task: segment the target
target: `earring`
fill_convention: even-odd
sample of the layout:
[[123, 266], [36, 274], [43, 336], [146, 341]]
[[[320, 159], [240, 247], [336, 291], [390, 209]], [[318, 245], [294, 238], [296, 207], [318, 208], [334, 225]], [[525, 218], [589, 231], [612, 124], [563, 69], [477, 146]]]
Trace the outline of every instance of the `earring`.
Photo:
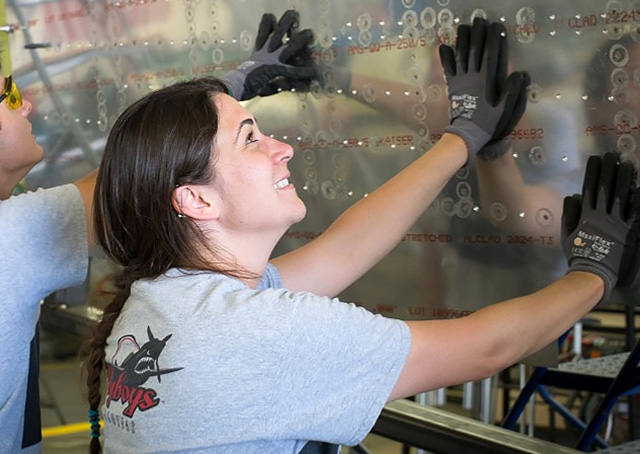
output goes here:
[[[183, 214], [178, 212], [177, 215], [177, 216], [179, 219], [183, 219], [187, 217]], [[176, 183], [175, 188], [179, 188], [181, 185]]]

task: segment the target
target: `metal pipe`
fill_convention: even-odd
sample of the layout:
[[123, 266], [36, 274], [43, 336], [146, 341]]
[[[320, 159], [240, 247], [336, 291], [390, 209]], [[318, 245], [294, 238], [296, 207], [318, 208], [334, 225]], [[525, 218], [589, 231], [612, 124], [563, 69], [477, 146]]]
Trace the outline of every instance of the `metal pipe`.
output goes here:
[[386, 405], [371, 432], [387, 438], [438, 454], [500, 454], [575, 454], [579, 451], [550, 442], [530, 437], [496, 426], [485, 424], [478, 421], [433, 407], [426, 407], [407, 400], [399, 400]]

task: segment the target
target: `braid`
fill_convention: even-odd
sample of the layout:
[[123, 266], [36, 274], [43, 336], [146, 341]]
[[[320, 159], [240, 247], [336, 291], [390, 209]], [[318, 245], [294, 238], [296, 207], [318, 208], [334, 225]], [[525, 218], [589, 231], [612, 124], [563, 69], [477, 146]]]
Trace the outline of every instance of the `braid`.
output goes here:
[[215, 247], [194, 220], [178, 218], [172, 202], [175, 188], [182, 184], [209, 184], [216, 179], [213, 164], [217, 158], [217, 150], [214, 145], [218, 133], [219, 115], [214, 97], [229, 90], [222, 81], [212, 78], [203, 78], [174, 84], [146, 95], [127, 108], [118, 118], [110, 130], [97, 177], [94, 195], [93, 211], [94, 229], [97, 243], [114, 263], [123, 268], [114, 276], [115, 291], [113, 300], [106, 308], [92, 335], [83, 346], [83, 371], [86, 382], [92, 440], [89, 453], [97, 454], [101, 452], [98, 410], [101, 402], [102, 377], [106, 362], [105, 353], [106, 342], [121, 311], [130, 294], [132, 283], [140, 279], [157, 277], [172, 268], [212, 270], [236, 276], [247, 275], [247, 271], [237, 270], [233, 264], [227, 265], [229, 255], [221, 246]]
[[[100, 442], [99, 408], [101, 400], [101, 378], [104, 365], [106, 341], [112, 330], [113, 326], [130, 294], [131, 281], [124, 284], [110, 303], [104, 310], [102, 318], [95, 328], [91, 337], [85, 342], [83, 351], [84, 355], [84, 373], [86, 378], [87, 398], [89, 405], [89, 420], [91, 424], [91, 441], [89, 447], [89, 454], [99, 454], [103, 451]], [[119, 275], [120, 279], [125, 275], [124, 271]]]

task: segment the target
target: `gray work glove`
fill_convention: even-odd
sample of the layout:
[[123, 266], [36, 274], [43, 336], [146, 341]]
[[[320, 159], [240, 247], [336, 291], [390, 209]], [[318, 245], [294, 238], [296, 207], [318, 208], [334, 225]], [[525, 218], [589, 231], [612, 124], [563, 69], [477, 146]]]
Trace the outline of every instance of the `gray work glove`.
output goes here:
[[512, 110], [505, 110], [498, 124], [492, 137], [480, 150], [476, 155], [486, 161], [494, 161], [507, 152], [511, 146], [511, 140], [510, 135], [513, 130], [525, 112], [527, 100], [527, 89], [530, 83], [530, 79], [527, 72], [519, 72], [518, 79], [519, 88], [516, 89], [518, 93]]
[[622, 261], [621, 270], [617, 284], [617, 288], [622, 290], [622, 294], [634, 298], [630, 302], [636, 305], [640, 304], [637, 297], [640, 296], [640, 188], [636, 188], [633, 197], [633, 225], [625, 243], [625, 250]]
[[637, 232], [636, 212], [634, 210], [633, 196], [635, 189], [636, 172], [634, 166], [629, 162], [620, 163], [616, 154], [609, 152], [602, 157], [594, 155], [589, 158], [585, 172], [582, 194], [565, 197], [562, 218], [562, 246], [568, 261], [570, 271], [587, 271], [598, 275], [604, 280], [605, 288], [603, 299], [607, 299], [620, 278], [627, 271], [623, 268], [628, 252], [626, 246], [629, 242], [634, 245]]
[[499, 23], [487, 23], [483, 18], [476, 18], [471, 26], [459, 25], [455, 49], [446, 45], [440, 45], [439, 52], [447, 82], [450, 105], [450, 125], [444, 131], [458, 135], [466, 142], [469, 153], [469, 159], [472, 160], [481, 148], [495, 136], [497, 127], [501, 121], [505, 123], [508, 117], [504, 116], [505, 112], [513, 112], [526, 78], [523, 73], [515, 72], [507, 77], [502, 91], [498, 92], [498, 73], [501, 44], [507, 38], [504, 26]]
[[[509, 136], [522, 117], [526, 109], [527, 99], [527, 90], [530, 84], [530, 78], [528, 72], [521, 72], [518, 81], [517, 96], [512, 110], [505, 110], [502, 115], [496, 127], [494, 134], [487, 144], [481, 148], [477, 155], [479, 157], [486, 161], [492, 161], [497, 159], [508, 151], [511, 146], [511, 139]], [[496, 75], [495, 79], [496, 87], [495, 92], [498, 99], [507, 87], [508, 71], [508, 39], [501, 39], [498, 53]]]
[[[298, 32], [299, 14], [294, 10], [287, 10], [277, 23], [274, 14], [266, 13], [262, 16], [253, 52], [249, 59], [222, 77], [235, 99], [240, 100], [246, 100], [258, 96], [268, 96], [284, 90], [290, 90], [307, 91], [312, 80], [317, 78], [315, 69], [312, 60], [309, 45], [313, 39], [313, 32], [307, 29]], [[289, 39], [283, 43], [285, 36]]]

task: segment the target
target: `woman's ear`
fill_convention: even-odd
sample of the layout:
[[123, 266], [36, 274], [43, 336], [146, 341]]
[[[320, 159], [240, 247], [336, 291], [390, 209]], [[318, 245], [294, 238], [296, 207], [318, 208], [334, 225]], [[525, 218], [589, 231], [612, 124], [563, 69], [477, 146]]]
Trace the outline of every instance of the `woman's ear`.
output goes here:
[[219, 215], [218, 205], [213, 202], [210, 192], [205, 190], [203, 186], [191, 185], [177, 186], [173, 191], [172, 204], [174, 209], [179, 217], [187, 217], [198, 220], [210, 220], [217, 219]]

